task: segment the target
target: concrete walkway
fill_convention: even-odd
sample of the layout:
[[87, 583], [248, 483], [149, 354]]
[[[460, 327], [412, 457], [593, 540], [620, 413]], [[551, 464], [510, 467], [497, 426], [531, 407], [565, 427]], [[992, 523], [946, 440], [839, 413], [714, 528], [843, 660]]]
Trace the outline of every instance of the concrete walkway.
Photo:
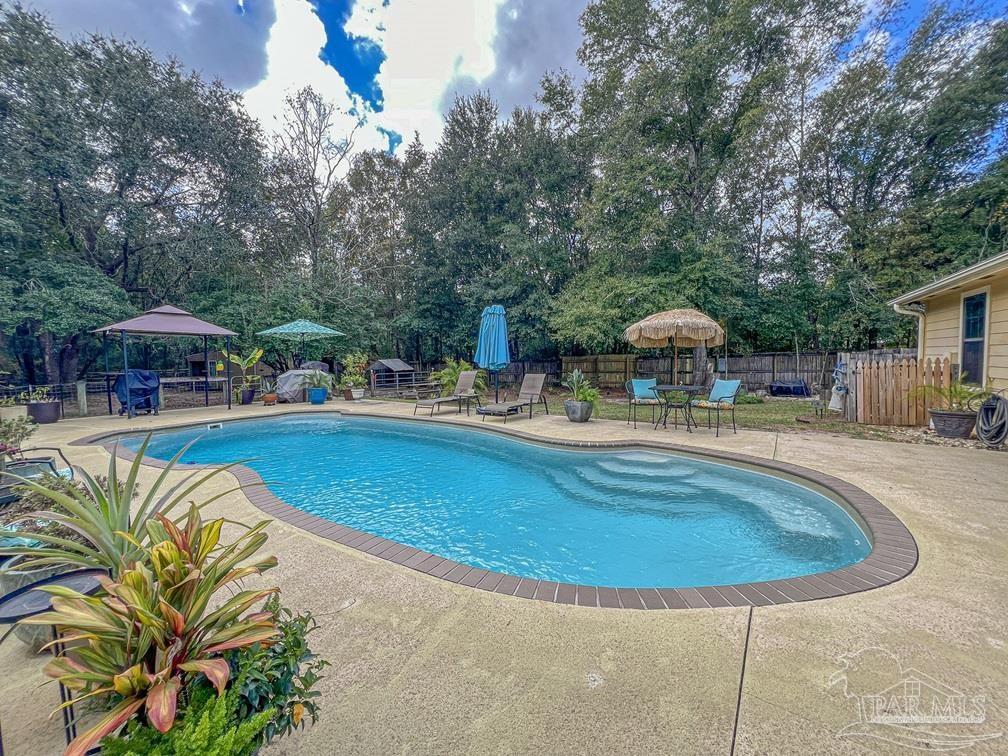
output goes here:
[[[323, 711], [320, 723], [267, 749], [270, 754], [510, 752], [569, 753], [835, 753], [906, 752], [898, 743], [921, 739], [919, 733], [884, 724], [859, 726], [859, 696], [922, 680], [922, 708], [932, 708], [930, 686], [938, 691], [943, 705], [977, 706], [972, 697], [985, 696], [983, 722], [929, 725], [930, 741], [964, 737], [976, 753], [1008, 752], [1008, 574], [1008, 454], [850, 439], [823, 435], [742, 431], [715, 439], [712, 432], [634, 430], [615, 420], [571, 425], [562, 415], [509, 421], [507, 427], [548, 438], [599, 440], [642, 438], [741, 452], [803, 465], [843, 478], [875, 496], [903, 520], [918, 541], [921, 562], [908, 578], [887, 587], [846, 597], [772, 607], [641, 612], [556, 605], [508, 597], [451, 584], [316, 537], [284, 523], [273, 523], [268, 548], [281, 562], [263, 581], [281, 586], [287, 605], [313, 611], [321, 625], [311, 645], [333, 664], [321, 686]], [[38, 687], [42, 662], [12, 638], [0, 647], [0, 714], [8, 753], [56, 753], [62, 740], [58, 718], [44, 718], [58, 699], [54, 686]], [[166, 412], [158, 418], [68, 420], [42, 428], [33, 440], [38, 445], [64, 445], [72, 461], [94, 472], [106, 467], [109, 455], [100, 447], [66, 447], [67, 442], [90, 434], [268, 414], [291, 409], [254, 407]], [[338, 401], [325, 408], [390, 415], [411, 414], [410, 404]], [[263, 516], [242, 494], [232, 494], [212, 510], [249, 523]]]

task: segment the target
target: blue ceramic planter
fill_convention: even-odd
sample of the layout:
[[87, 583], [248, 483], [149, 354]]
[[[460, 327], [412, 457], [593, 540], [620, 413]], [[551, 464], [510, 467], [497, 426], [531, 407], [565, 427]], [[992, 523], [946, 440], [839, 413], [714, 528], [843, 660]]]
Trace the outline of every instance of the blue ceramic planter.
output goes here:
[[327, 398], [328, 390], [323, 387], [314, 387], [308, 389], [308, 398], [310, 403], [316, 405], [324, 404]]

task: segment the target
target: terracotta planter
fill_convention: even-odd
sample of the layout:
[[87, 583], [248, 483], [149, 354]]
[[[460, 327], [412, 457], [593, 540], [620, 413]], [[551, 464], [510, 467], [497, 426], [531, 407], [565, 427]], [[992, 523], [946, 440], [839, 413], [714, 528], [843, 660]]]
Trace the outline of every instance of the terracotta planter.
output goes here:
[[930, 415], [937, 435], [946, 438], [969, 438], [976, 424], [976, 412], [967, 411], [930, 409]]
[[564, 400], [564, 408], [569, 421], [577, 423], [587, 422], [591, 417], [593, 410], [593, 404], [590, 402], [585, 402], [573, 400]]
[[353, 391], [350, 387], [342, 389], [344, 400], [349, 401], [354, 401]]
[[[0, 591], [4, 595], [21, 587], [55, 575], [70, 571], [76, 568], [70, 565], [51, 566], [25, 571], [18, 570], [16, 565], [25, 558], [19, 556], [8, 559], [0, 568]], [[52, 630], [50, 626], [17, 625], [12, 633], [36, 653], [40, 651], [43, 645], [52, 640]]]
[[4, 421], [13, 420], [18, 418], [27, 416], [27, 407], [24, 405], [15, 405], [9, 406], [0, 407], [0, 421]]
[[43, 424], [55, 423], [60, 419], [61, 405], [60, 401], [47, 401], [43, 402], [29, 402], [27, 405], [27, 413], [36, 423]]
[[262, 400], [265, 406], [271, 406], [276, 404], [278, 400], [278, 397], [276, 393], [268, 393], [261, 396]]

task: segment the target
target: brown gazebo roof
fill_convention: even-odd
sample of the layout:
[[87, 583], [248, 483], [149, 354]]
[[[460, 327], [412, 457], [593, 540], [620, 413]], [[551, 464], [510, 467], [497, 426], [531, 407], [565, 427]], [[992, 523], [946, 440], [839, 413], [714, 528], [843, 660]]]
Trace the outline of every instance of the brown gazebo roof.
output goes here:
[[136, 317], [95, 329], [94, 333], [126, 332], [131, 334], [189, 336], [236, 336], [235, 332], [197, 318], [188, 312], [169, 304], [152, 309]]

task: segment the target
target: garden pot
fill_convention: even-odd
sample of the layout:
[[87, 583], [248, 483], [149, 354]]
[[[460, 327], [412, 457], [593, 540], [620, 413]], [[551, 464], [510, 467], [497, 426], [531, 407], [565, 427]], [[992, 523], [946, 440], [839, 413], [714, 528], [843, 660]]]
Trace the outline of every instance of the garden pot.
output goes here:
[[344, 400], [349, 401], [353, 401], [354, 399], [353, 393], [353, 389], [349, 388], [343, 388], [343, 394]]
[[969, 438], [976, 423], [976, 412], [968, 411], [930, 409], [932, 423], [938, 436], [946, 438]]
[[243, 405], [249, 405], [253, 402], [255, 395], [255, 388], [245, 388], [241, 390], [240, 399], [240, 403]]
[[[31, 570], [17, 570], [17, 564], [25, 558], [18, 556], [9, 559], [0, 566], [0, 594], [5, 595], [23, 586], [75, 569], [72, 565], [48, 566]], [[24, 643], [32, 648], [33, 652], [37, 653], [41, 650], [42, 646], [52, 640], [52, 630], [50, 626], [19, 625], [14, 628], [14, 635]]]
[[365, 393], [365, 389], [361, 388], [353, 388], [349, 390], [351, 391], [352, 399], [358, 400], [363, 398]]
[[262, 400], [265, 406], [271, 406], [276, 404], [278, 400], [277, 394], [273, 392], [262, 395]]
[[308, 399], [311, 404], [316, 405], [320, 405], [324, 404], [327, 398], [328, 390], [323, 387], [313, 387], [307, 389]]
[[35, 402], [29, 402], [27, 405], [27, 414], [37, 423], [42, 424], [55, 423], [60, 419], [61, 403], [58, 401]]
[[0, 421], [14, 420], [18, 418], [27, 416], [27, 407], [24, 405], [14, 405], [12, 406], [8, 406], [0, 407]]
[[569, 421], [579, 423], [587, 422], [591, 417], [594, 405], [590, 402], [585, 402], [573, 400], [564, 400], [564, 408]]

